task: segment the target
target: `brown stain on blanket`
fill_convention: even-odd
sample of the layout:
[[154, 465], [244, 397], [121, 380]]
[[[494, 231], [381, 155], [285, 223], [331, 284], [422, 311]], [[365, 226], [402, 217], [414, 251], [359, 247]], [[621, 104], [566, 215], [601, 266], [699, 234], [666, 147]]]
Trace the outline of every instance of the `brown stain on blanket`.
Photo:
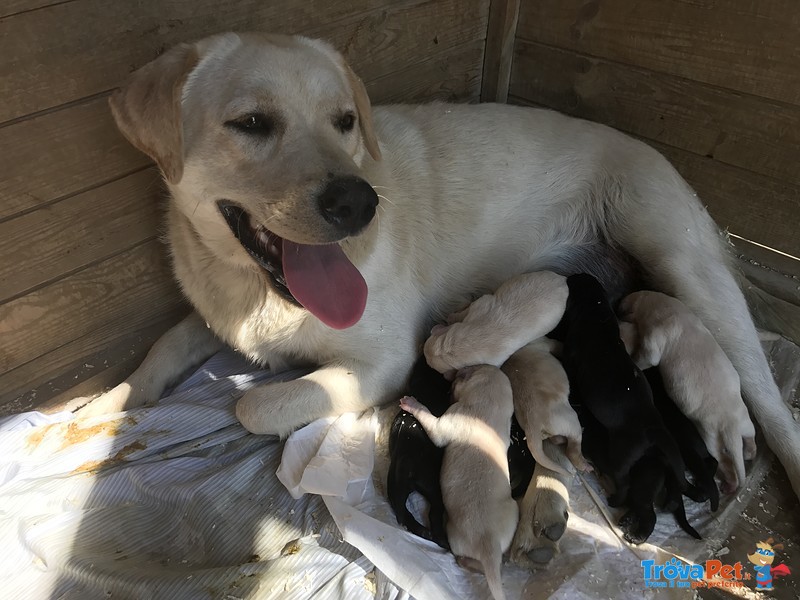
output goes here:
[[146, 444], [140, 441], [135, 441], [125, 446], [121, 449], [113, 456], [105, 459], [94, 461], [87, 461], [72, 471], [72, 474], [87, 473], [95, 472], [103, 468], [114, 466], [124, 461], [132, 453], [139, 450], [143, 450], [147, 448]]
[[38, 428], [27, 437], [26, 446], [33, 451], [47, 438], [61, 438], [59, 451], [71, 445], [83, 442], [98, 435], [112, 437], [125, 428], [135, 425], [137, 421], [131, 415], [119, 418], [86, 427], [81, 427], [82, 420], [78, 419], [64, 423], [58, 423]]

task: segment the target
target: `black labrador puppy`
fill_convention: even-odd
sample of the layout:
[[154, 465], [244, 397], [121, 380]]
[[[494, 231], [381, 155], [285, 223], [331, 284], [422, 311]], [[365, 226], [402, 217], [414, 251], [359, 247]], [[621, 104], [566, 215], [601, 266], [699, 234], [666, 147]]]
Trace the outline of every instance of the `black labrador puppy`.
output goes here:
[[686, 493], [697, 492], [690, 498], [697, 502], [710, 501], [710, 507], [712, 511], [717, 511], [719, 504], [719, 490], [715, 480], [718, 464], [716, 459], [709, 452], [701, 436], [693, 422], [686, 416], [668, 395], [664, 386], [662, 377], [657, 367], [653, 367], [644, 371], [650, 385], [653, 395], [654, 403], [668, 429], [677, 443], [686, 466], [693, 478], [694, 486], [689, 488]]
[[[443, 548], [449, 550], [446, 534], [446, 518], [440, 486], [440, 475], [442, 459], [444, 450], [435, 446], [417, 420], [408, 411], [400, 410], [393, 422], [389, 439], [390, 462], [387, 485], [388, 499], [399, 523], [417, 536], [433, 541]], [[429, 409], [438, 418], [449, 408], [451, 400], [451, 383], [441, 374], [427, 365], [422, 355], [413, 367], [408, 386], [408, 393]], [[510, 436], [511, 440], [508, 451], [509, 471], [512, 496], [516, 498], [524, 495], [532, 478], [535, 462], [528, 448], [525, 435], [516, 418], [512, 417]], [[429, 503], [429, 529], [419, 523], [409, 511], [406, 504], [409, 496], [414, 490], [422, 495]]]
[[631, 360], [620, 337], [616, 315], [601, 284], [592, 275], [580, 274], [568, 277], [569, 296], [564, 317], [552, 335], [563, 342], [562, 360], [570, 382], [571, 398], [584, 428], [582, 451], [598, 470], [612, 480], [615, 490], [608, 500], [610, 507], [627, 506], [629, 510], [620, 522], [630, 542], [639, 543], [649, 536], [655, 524], [654, 504], [656, 497], [662, 490], [666, 491], [666, 503], [676, 514], [679, 524], [693, 536], [698, 534], [686, 522], [681, 495], [690, 487], [685, 477], [685, 466], [678, 447], [666, 428], [655, 406], [647, 379]]
[[[415, 417], [401, 409], [392, 423], [389, 440], [390, 463], [387, 484], [388, 499], [399, 523], [417, 536], [433, 541], [443, 548], [450, 550], [445, 527], [445, 513], [440, 484], [440, 473], [444, 450], [433, 443]], [[438, 372], [428, 366], [423, 354], [416, 362], [412, 370], [408, 387], [408, 393], [429, 409], [434, 416], [440, 417], [449, 408], [451, 384]], [[430, 529], [419, 523], [406, 506], [409, 495], [415, 491], [419, 493], [429, 502]]]

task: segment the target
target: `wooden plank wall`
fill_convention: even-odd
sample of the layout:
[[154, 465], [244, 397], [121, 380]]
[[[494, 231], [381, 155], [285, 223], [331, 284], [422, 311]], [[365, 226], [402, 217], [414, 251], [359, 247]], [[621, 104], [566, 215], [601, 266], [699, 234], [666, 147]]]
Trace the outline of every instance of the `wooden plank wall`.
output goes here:
[[765, 285], [772, 280], [771, 292], [800, 305], [800, 260], [800, 152], [800, 2], [791, 0], [522, 0], [517, 27], [508, 102], [540, 105], [612, 126], [641, 138], [665, 154], [696, 189], [718, 223], [729, 230], [738, 249], [753, 262], [765, 263], [794, 279], [749, 271]]
[[173, 44], [225, 30], [258, 30], [324, 37], [342, 50], [366, 83], [374, 102], [444, 99], [466, 101], [479, 99], [490, 0], [227, 0], [223, 11], [215, 0], [143, 0], [111, 3], [103, 0], [7, 0], [0, 5], [0, 301], [0, 411], [20, 411], [61, 394], [90, 393], [121, 379], [136, 366], [153, 340], [188, 310], [170, 275], [165, 249], [158, 239], [163, 190], [151, 161], [128, 145], [114, 127], [107, 105], [107, 95], [130, 73]]

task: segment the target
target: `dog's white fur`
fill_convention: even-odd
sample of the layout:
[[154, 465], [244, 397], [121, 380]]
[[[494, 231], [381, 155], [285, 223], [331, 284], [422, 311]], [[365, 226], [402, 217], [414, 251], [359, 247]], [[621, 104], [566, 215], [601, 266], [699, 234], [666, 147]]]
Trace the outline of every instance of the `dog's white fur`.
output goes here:
[[[199, 314], [168, 334], [133, 376], [86, 408], [84, 414], [121, 410], [157, 400], [166, 385], [219, 347], [206, 333], [205, 321], [218, 338], [252, 359], [278, 369], [297, 362], [318, 364], [317, 370], [295, 381], [265, 384], [250, 391], [237, 404], [237, 417], [252, 432], [283, 434], [324, 415], [360, 410], [399, 396], [427, 329], [453, 310], [520, 273], [545, 269], [572, 272], [575, 253], [605, 239], [643, 265], [650, 285], [681, 299], [705, 322], [740, 374], [744, 396], [785, 468], [796, 492], [800, 492], [800, 433], [775, 385], [741, 292], [732, 274], [718, 229], [688, 185], [657, 151], [612, 129], [545, 110], [491, 104], [370, 107], [363, 87], [338, 53], [324, 43], [297, 37], [224, 34], [175, 48], [133, 74], [110, 101], [118, 126], [130, 141], [158, 161], [171, 192], [168, 238], [178, 281]], [[219, 199], [233, 200], [280, 236], [303, 243], [337, 240], [315, 208], [314, 196], [329, 172], [360, 175], [383, 195], [376, 218], [362, 234], [338, 242], [369, 283], [369, 298], [361, 322], [346, 330], [331, 330], [304, 310], [285, 302], [272, 288], [267, 277], [234, 237], [215, 206]], [[278, 112], [283, 127], [272, 139], [246, 139], [223, 124], [255, 108]], [[359, 127], [344, 136], [331, 125], [332, 111], [357, 111]]]
[[434, 327], [423, 348], [428, 365], [444, 374], [472, 365], [489, 364], [499, 367], [515, 352], [525, 345], [545, 335], [557, 326], [565, 311], [568, 291], [565, 277], [549, 271], [521, 274], [503, 283], [494, 293], [481, 296], [464, 309], [447, 317], [449, 325]]
[[[565, 469], [558, 463], [550, 459], [544, 451], [543, 441], [553, 438], [563, 438], [566, 442], [566, 454], [576, 468], [585, 471], [588, 467], [581, 453], [582, 430], [577, 414], [569, 403], [569, 380], [560, 362], [553, 353], [561, 344], [547, 338], [540, 338], [518, 349], [501, 367], [511, 383], [513, 394], [515, 414], [526, 436], [527, 445], [536, 462], [550, 470], [570, 474], [569, 468]], [[483, 338], [477, 338], [475, 344], [484, 344]], [[491, 345], [491, 337], [485, 341]]]
[[453, 403], [441, 417], [437, 418], [424, 406], [409, 396], [402, 399], [400, 405], [418, 420], [434, 444], [444, 449], [440, 480], [447, 517], [447, 537], [452, 550], [462, 565], [477, 568], [484, 572], [494, 599], [504, 598], [501, 579], [502, 556], [510, 547], [518, 522], [518, 507], [511, 495], [507, 457], [513, 408], [512, 390], [508, 380], [498, 368], [487, 365], [480, 365], [459, 371], [453, 386]]
[[755, 429], [741, 396], [739, 375], [711, 333], [695, 315], [679, 300], [658, 292], [642, 291], [628, 295], [619, 305], [620, 317], [634, 328], [622, 325], [621, 334], [638, 367], [642, 369], [658, 366], [668, 394], [679, 407], [696, 425], [711, 455], [716, 458], [728, 492], [735, 490], [745, 480], [745, 461], [755, 455]]

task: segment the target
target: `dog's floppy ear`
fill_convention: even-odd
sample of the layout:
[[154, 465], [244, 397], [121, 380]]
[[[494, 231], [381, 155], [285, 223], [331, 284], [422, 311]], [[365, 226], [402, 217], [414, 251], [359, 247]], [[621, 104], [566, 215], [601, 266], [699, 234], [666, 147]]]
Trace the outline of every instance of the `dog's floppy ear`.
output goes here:
[[113, 115], [119, 129], [131, 144], [154, 159], [169, 183], [177, 183], [183, 175], [183, 140], [181, 110], [182, 88], [188, 74], [198, 64], [199, 54], [194, 44], [180, 44], [134, 72], [123, 86], [114, 92], [109, 101]]
[[372, 158], [377, 161], [381, 159], [381, 154], [372, 119], [372, 113], [370, 101], [365, 87], [362, 81], [349, 66], [346, 62], [344, 65], [347, 79], [354, 95], [358, 116], [360, 131], [366, 147]]

